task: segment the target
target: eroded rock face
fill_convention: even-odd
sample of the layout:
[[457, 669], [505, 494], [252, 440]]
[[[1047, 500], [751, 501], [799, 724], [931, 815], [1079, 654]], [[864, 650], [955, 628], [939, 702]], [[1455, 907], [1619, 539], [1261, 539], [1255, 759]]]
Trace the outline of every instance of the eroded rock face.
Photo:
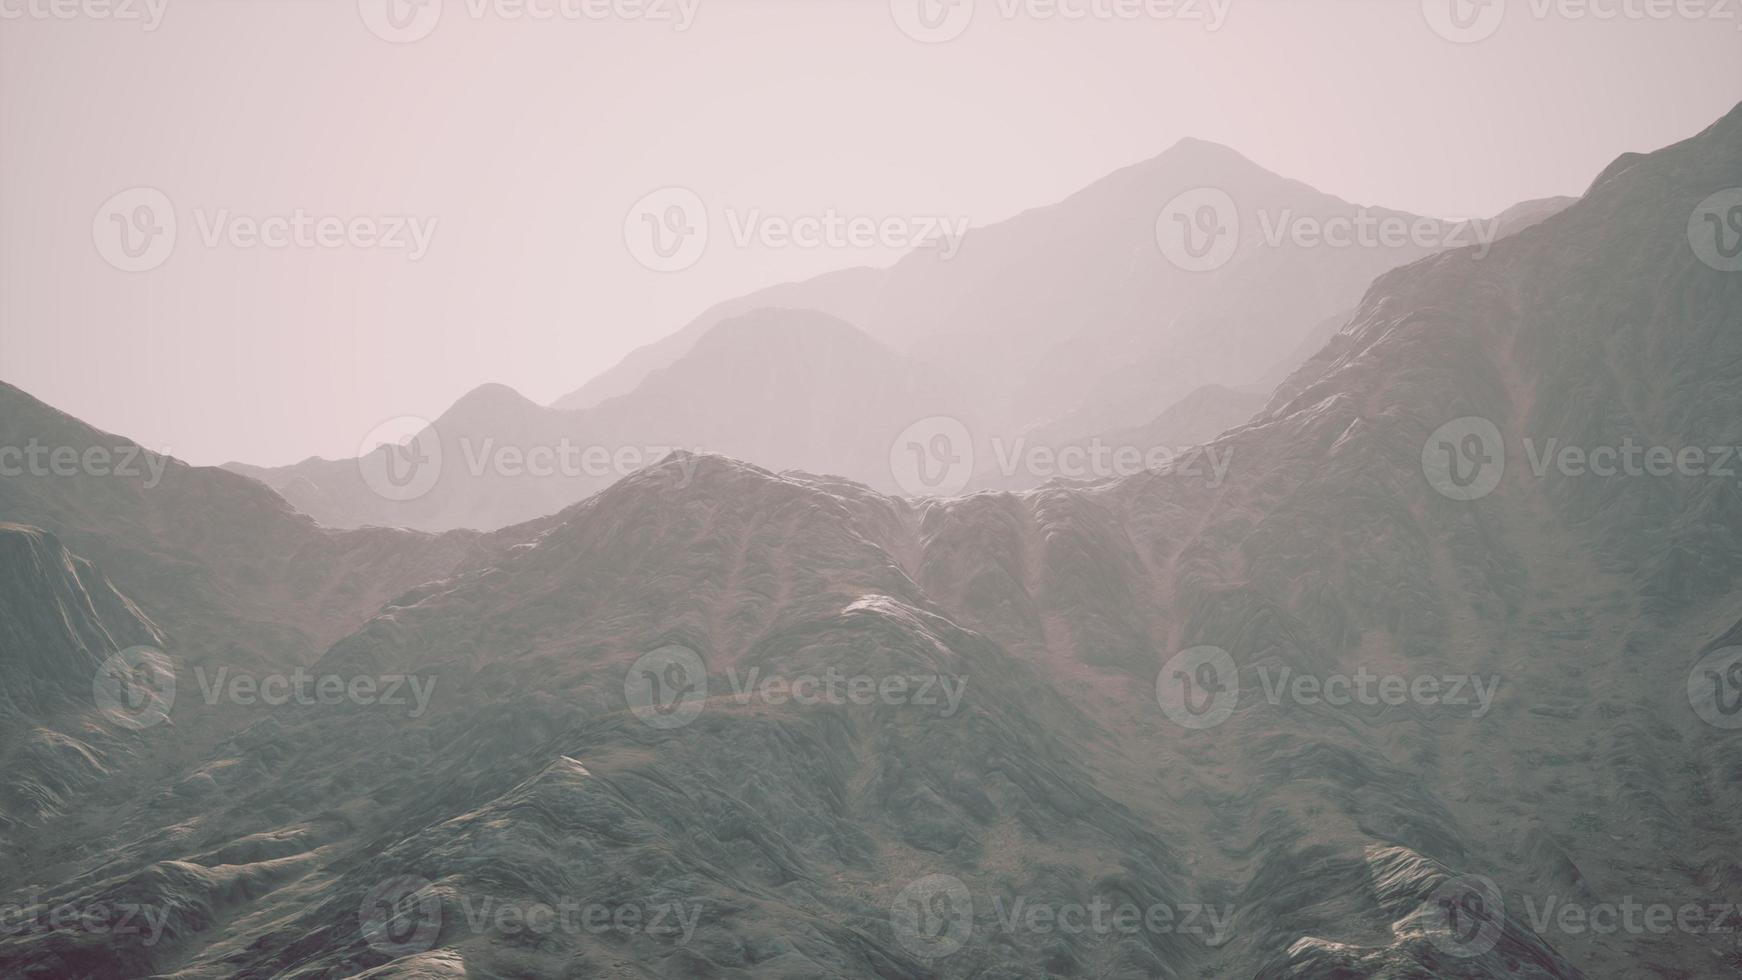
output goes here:
[[[1688, 215], [1714, 190], [1742, 183], [1742, 109], [1690, 142], [1636, 160], [1571, 207], [1475, 256], [1439, 255], [1383, 278], [1324, 362], [1256, 420], [1212, 444], [1232, 462], [1214, 482], [1189, 464], [1106, 483], [914, 503], [833, 478], [775, 473], [721, 457], [675, 457], [551, 518], [502, 532], [441, 581], [402, 592], [309, 668], [317, 677], [418, 680], [426, 701], [371, 693], [259, 709], [239, 731], [196, 744], [180, 736], [207, 707], [198, 695], [137, 739], [138, 759], [106, 785], [146, 789], [97, 813], [116, 846], [89, 853], [89, 826], [33, 827], [16, 869], [37, 908], [155, 909], [134, 932], [59, 927], [0, 938], [0, 968], [16, 975], [226, 977], [792, 976], [1222, 976], [1289, 980], [1722, 975], [1739, 967], [1733, 932], [1575, 929], [1559, 910], [1733, 904], [1741, 881], [1733, 736], [1689, 691], [1736, 638], [1734, 482], [1686, 474], [1621, 484], [1531, 467], [1524, 437], [1593, 446], [1634, 439], [1738, 442], [1741, 286], [1687, 250]], [[1488, 492], [1460, 499], [1424, 465], [1443, 426], [1475, 416], [1493, 425], [1508, 465]]]
[[46, 405], [16, 387], [0, 382], [0, 446], [68, 451], [78, 463], [8, 459], [10, 474], [0, 478], [0, 518], [46, 529], [73, 552], [98, 564], [122, 592], [141, 606], [183, 656], [253, 664], [307, 662], [354, 629], [388, 599], [424, 582], [441, 578], [490, 548], [489, 537], [461, 531], [440, 536], [379, 527], [344, 532], [321, 527], [262, 484], [214, 467], [196, 467], [144, 449], [125, 437], [104, 433]]
[[0, 523], [0, 669], [6, 676], [5, 694], [14, 697], [52, 686], [62, 696], [80, 695], [105, 657], [128, 646], [162, 643], [161, 632], [132, 602], [120, 594], [93, 564], [68, 552], [53, 534], [27, 525]]

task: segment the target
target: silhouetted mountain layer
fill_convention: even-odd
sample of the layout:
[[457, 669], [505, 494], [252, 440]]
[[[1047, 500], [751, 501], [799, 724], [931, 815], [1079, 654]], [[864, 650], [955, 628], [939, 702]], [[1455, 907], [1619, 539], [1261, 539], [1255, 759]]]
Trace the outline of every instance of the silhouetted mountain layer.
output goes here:
[[[961, 402], [924, 368], [882, 346], [844, 321], [810, 310], [760, 309], [717, 324], [675, 362], [651, 372], [632, 391], [580, 412], [540, 407], [502, 385], [488, 385], [467, 395], [409, 443], [422, 462], [395, 461], [396, 449], [377, 449], [360, 460], [313, 460], [274, 469], [228, 465], [275, 488], [299, 509], [330, 526], [391, 525], [433, 530], [503, 527], [555, 512], [680, 448], [718, 452], [784, 468], [857, 475], [893, 490], [887, 462], [892, 438], [920, 416], [961, 413]], [[404, 495], [383, 476], [401, 464], [408, 475]]]
[[[678, 332], [642, 349], [555, 405], [583, 409], [625, 391], [687, 351], [717, 322], [759, 306], [806, 307], [829, 311], [952, 380], [988, 437], [1028, 435], [1056, 446], [1141, 425], [1204, 384], [1243, 385], [1265, 379], [1280, 362], [1284, 374], [1325, 343], [1329, 331], [1291, 357], [1317, 325], [1334, 318], [1338, 328], [1375, 275], [1436, 251], [1518, 231], [1570, 202], [1565, 197], [1524, 203], [1488, 221], [1438, 224], [1395, 210], [1349, 204], [1267, 171], [1226, 147], [1187, 139], [1158, 157], [1119, 171], [1058, 203], [970, 231], [957, 255], [919, 249], [887, 269], [852, 269], [767, 289], [712, 307]], [[1172, 199], [1203, 187], [1223, 191], [1240, 247], [1208, 272], [1182, 269], [1159, 247], [1157, 227]], [[1313, 233], [1341, 220], [1427, 229], [1422, 240], [1399, 241], [1374, 232], [1337, 247]], [[864, 480], [863, 466], [845, 473]]]

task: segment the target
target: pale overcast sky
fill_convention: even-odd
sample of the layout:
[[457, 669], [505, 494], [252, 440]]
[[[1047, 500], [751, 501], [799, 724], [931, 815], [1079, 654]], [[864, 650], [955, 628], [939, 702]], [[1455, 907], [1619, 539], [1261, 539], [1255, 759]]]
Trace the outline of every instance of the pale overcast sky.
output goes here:
[[[1742, 100], [1742, 31], [1736, 15], [1662, 19], [1626, 16], [1622, 0], [1595, 0], [1624, 14], [1604, 21], [1537, 0], [1498, 0], [1451, 21], [1413, 0], [1207, 0], [1101, 20], [1128, 0], [1056, 0], [1088, 18], [1045, 17], [1055, 0], [961, 0], [921, 20], [909, 0], [431, 0], [421, 10], [369, 0], [0, 0], [0, 377], [90, 422], [197, 463], [349, 456], [376, 422], [407, 413], [432, 417], [476, 384], [499, 380], [542, 402], [554, 399], [721, 298], [833, 268], [891, 261], [892, 248], [739, 248], [717, 227], [701, 260], [679, 273], [650, 272], [625, 246], [625, 216], [643, 195], [671, 184], [692, 189], [712, 208], [773, 215], [956, 216], [984, 224], [1048, 202], [1190, 135], [1226, 143], [1268, 168], [1354, 201], [1449, 217], [1492, 214], [1521, 199], [1579, 192], [1619, 152], [1652, 149], [1692, 134]], [[171, 252], [120, 259], [156, 265], [122, 272], [97, 248], [110, 196], [139, 186], [162, 192], [178, 222]], [[252, 222], [299, 213], [351, 222], [378, 218], [407, 248], [242, 247]], [[115, 3], [137, 19], [98, 18]]]

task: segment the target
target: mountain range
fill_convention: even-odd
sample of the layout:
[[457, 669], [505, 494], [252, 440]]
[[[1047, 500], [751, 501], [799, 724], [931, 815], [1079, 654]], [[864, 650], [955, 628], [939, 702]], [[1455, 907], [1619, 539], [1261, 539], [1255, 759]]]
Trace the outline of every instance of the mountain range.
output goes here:
[[[325, 529], [246, 476], [167, 461], [140, 476], [10, 475], [0, 486], [6, 782], [0, 789], [14, 928], [0, 938], [0, 973], [48, 977], [1238, 977], [1276, 980], [1717, 977], [1742, 971], [1733, 928], [1593, 928], [1592, 908], [1735, 909], [1742, 777], [1724, 697], [1742, 627], [1739, 485], [1715, 460], [1742, 440], [1742, 280], [1701, 251], [1707, 201], [1742, 184], [1742, 105], [1688, 141], [1615, 161], [1579, 200], [1508, 236], [1379, 272], [1341, 328], [1238, 426], [1205, 439], [1227, 468], [1211, 480], [1185, 456], [1134, 475], [956, 497], [898, 497], [845, 478], [774, 469], [712, 453], [672, 452], [579, 502], [491, 533]], [[763, 439], [745, 420], [838, 396], [828, 388], [682, 406], [727, 382], [683, 363], [754, 365], [806, 344], [919, 361], [869, 328], [810, 312], [749, 313], [706, 331], [683, 357], [575, 416], [668, 421], [645, 440], [728, 413], [716, 438]], [[416, 696], [260, 706], [205, 694], [218, 668], [407, 683]], [[3, 387], [6, 445], [130, 446]], [[1249, 393], [1230, 386], [1177, 402], [1180, 426], [1197, 425]], [[547, 412], [490, 389], [463, 404], [483, 417]], [[1011, 321], [1011, 346], [1041, 355], [1044, 316]], [[1332, 291], [1298, 309], [1302, 336], [1344, 302]], [[918, 386], [849, 390], [872, 406], [931, 394]], [[1677, 464], [1601, 467], [1601, 448]], [[103, 910], [85, 928], [50, 923], [54, 909]], [[1372, 700], [1330, 696], [1358, 677], [1379, 678]], [[925, 342], [944, 365], [974, 330]], [[938, 286], [926, 293], [952, 311], [967, 300]], [[1029, 354], [997, 356], [1018, 376]], [[788, 377], [776, 364], [745, 386]]]
[[[1175, 454], [1247, 419], [1255, 402], [1220, 400], [1206, 413], [1214, 392], [1237, 386], [1267, 393], [1343, 324], [1375, 275], [1443, 249], [1469, 243], [1482, 249], [1565, 206], [1567, 198], [1528, 202], [1487, 221], [1449, 222], [1345, 202], [1274, 174], [1217, 144], [1188, 139], [1153, 159], [1118, 172], [1059, 202], [971, 232], [955, 254], [921, 247], [885, 270], [858, 267], [719, 303], [679, 331], [636, 352], [545, 411], [498, 384], [472, 391], [417, 437], [423, 456], [440, 456], [440, 473], [414, 496], [378, 489], [388, 459], [311, 460], [278, 468], [228, 465], [277, 489], [292, 505], [332, 527], [384, 525], [434, 530], [503, 527], [581, 499], [655, 458], [661, 446], [717, 452], [769, 466], [845, 476], [890, 493], [939, 489], [900, 477], [889, 461], [910, 426], [946, 418], [970, 463], [956, 489], [1027, 489], [1063, 473], [1008, 463], [1036, 446], [1058, 452], [1099, 442]], [[1173, 214], [1200, 197], [1212, 188], [1222, 237], [1233, 246], [1214, 268], [1199, 268], [1170, 238]], [[528, 474], [519, 456], [568, 450], [575, 463]], [[582, 453], [612, 464], [585, 466]], [[505, 447], [515, 462], [494, 464]]]

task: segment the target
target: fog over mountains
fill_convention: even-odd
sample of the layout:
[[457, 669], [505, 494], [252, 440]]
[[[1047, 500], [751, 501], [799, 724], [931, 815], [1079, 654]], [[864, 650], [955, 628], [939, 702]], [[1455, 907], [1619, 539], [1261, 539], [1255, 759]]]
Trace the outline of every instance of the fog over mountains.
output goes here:
[[[1282, 216], [1354, 220], [1357, 209], [1197, 141], [969, 238], [950, 263], [920, 250], [885, 270], [852, 270], [725, 303], [549, 408], [494, 384], [469, 393], [407, 446], [276, 469], [187, 467], [0, 384], [0, 445], [17, 448], [0, 489], [0, 975], [39, 978], [1002, 977], [1541, 980], [1742, 975], [1742, 763], [1742, 263], [1742, 105], [1685, 142], [1615, 160], [1579, 199], [1522, 204], [1472, 241], [1343, 248], [1266, 239]], [[994, 437], [1198, 449], [1132, 472], [1073, 479], [997, 472]], [[901, 486], [902, 430], [937, 416], [963, 427], [916, 432], [920, 463], [965, 467], [986, 493], [927, 495]], [[564, 443], [640, 452], [577, 476], [474, 461]], [[1193, 273], [1165, 254], [1191, 228], [1238, 242], [1214, 267]], [[957, 459], [926, 459], [940, 435]]]
[[[425, 486], [384, 494], [377, 489], [394, 460], [318, 460], [274, 468], [229, 465], [276, 488], [294, 506], [330, 526], [396, 525], [431, 530], [503, 527], [581, 499], [675, 448], [722, 453], [771, 467], [845, 476], [889, 493], [1029, 488], [1056, 476], [1084, 478], [1111, 472], [1038, 471], [1020, 462], [1038, 446], [1053, 453], [1098, 443], [1131, 447], [1156, 460], [1180, 453], [1247, 419], [1270, 391], [1341, 326], [1374, 276], [1442, 249], [1470, 245], [1485, 254], [1494, 240], [1552, 214], [1566, 199], [1527, 202], [1491, 219], [1458, 224], [1344, 202], [1266, 171], [1223, 146], [1187, 139], [1157, 158], [1119, 171], [1063, 201], [969, 233], [949, 249], [922, 247], [887, 269], [851, 269], [722, 302], [667, 338], [643, 348], [544, 411], [500, 385], [474, 390], [434, 422], [418, 420], [415, 458], [439, 461]], [[890, 448], [910, 426], [938, 416], [959, 422], [977, 464], [951, 485], [912, 484], [891, 474]], [[1198, 221], [1196, 188], [1216, 186], [1217, 249], [1199, 269], [1171, 214]], [[1244, 386], [1246, 398], [1217, 396], [1222, 386]]]

